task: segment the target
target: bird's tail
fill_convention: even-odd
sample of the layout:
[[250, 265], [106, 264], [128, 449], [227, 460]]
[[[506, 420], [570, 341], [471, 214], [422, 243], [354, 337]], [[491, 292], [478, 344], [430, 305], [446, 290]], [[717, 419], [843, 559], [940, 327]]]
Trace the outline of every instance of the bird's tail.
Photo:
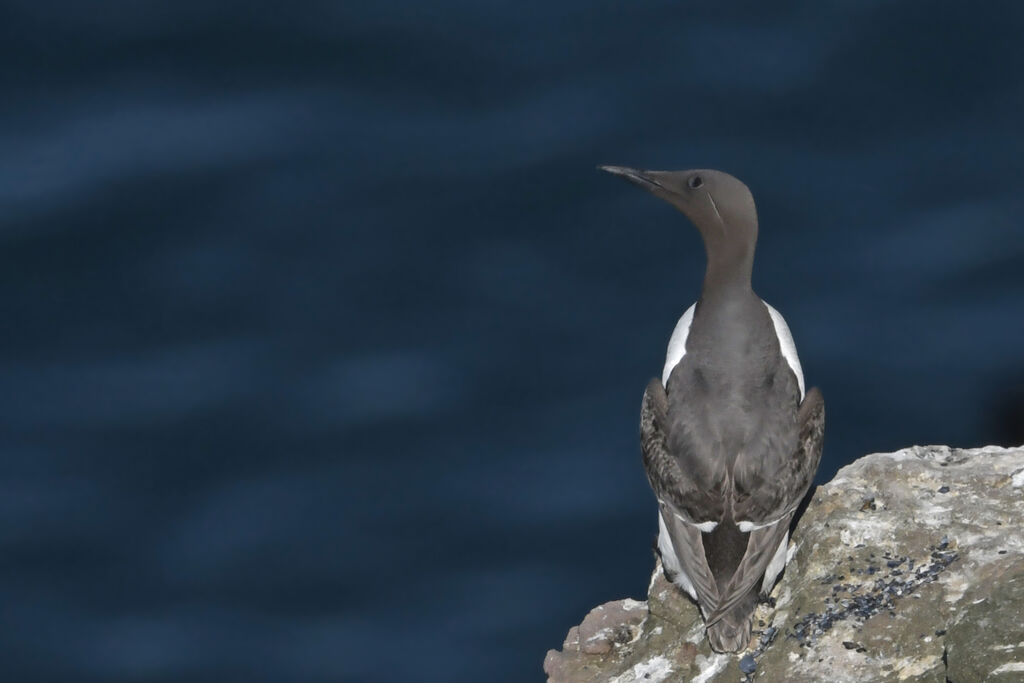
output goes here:
[[757, 604], [757, 590], [752, 590], [718, 620], [708, 626], [707, 631], [709, 642], [713, 650], [720, 653], [734, 653], [744, 650], [750, 642], [752, 630], [753, 614]]

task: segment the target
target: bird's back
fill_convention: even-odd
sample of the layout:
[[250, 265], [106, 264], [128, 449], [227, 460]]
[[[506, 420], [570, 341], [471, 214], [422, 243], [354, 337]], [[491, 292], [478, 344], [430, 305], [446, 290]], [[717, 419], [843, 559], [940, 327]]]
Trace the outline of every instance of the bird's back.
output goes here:
[[722, 499], [718, 521], [738, 522], [734, 515], [738, 483], [741, 487], [739, 494], [757, 483], [756, 479], [779, 458], [792, 454], [796, 438], [796, 417], [801, 395], [795, 374], [782, 354], [780, 343], [767, 306], [752, 291], [748, 297], [735, 298], [724, 304], [703, 301], [697, 305], [686, 342], [686, 353], [670, 375], [666, 388], [668, 406], [666, 427], [669, 451], [680, 461], [680, 466], [695, 473], [708, 490], [719, 493]]

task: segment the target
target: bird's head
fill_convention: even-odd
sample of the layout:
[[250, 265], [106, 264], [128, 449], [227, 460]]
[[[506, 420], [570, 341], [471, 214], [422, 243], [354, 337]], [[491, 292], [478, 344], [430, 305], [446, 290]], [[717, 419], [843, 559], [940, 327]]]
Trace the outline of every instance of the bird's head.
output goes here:
[[701, 233], [710, 261], [730, 261], [737, 258], [752, 259], [757, 236], [757, 215], [752, 195], [746, 185], [736, 178], [724, 172], [706, 169], [679, 171], [650, 171], [617, 166], [599, 166], [601, 170], [621, 176], [646, 189], [656, 196], [668, 202], [685, 214]]

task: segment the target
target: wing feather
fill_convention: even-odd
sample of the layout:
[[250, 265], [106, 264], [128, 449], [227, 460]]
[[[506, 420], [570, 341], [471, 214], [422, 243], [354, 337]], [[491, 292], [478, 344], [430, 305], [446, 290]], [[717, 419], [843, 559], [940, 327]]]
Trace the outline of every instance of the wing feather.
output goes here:
[[755, 527], [773, 524], [796, 509], [811, 485], [821, 457], [824, 431], [824, 401], [819, 390], [813, 387], [807, 393], [796, 414], [795, 424], [783, 422], [766, 426], [762, 441], [762, 457], [771, 458], [766, 464], [756, 457], [738, 461], [734, 473], [735, 496], [733, 506], [734, 520], [750, 522]]
[[719, 600], [718, 589], [706, 558], [700, 529], [696, 526], [701, 520], [696, 519], [691, 511], [700, 510], [701, 500], [707, 496], [680, 467], [678, 460], [668, 452], [663, 428], [667, 406], [667, 398], [663, 387], [657, 379], [651, 379], [644, 395], [641, 413], [641, 441], [644, 466], [651, 486], [659, 500], [660, 510], [668, 531], [677, 560], [691, 582], [704, 613], [711, 614]]
[[[799, 427], [796, 451], [771, 483], [787, 495], [775, 496], [782, 501], [780, 509], [763, 509], [761, 519], [751, 520], [757, 523], [767, 521], [764, 517], [777, 520], [765, 526], [751, 531], [744, 556], [733, 576], [721, 594], [719, 603], [714, 613], [708, 618], [708, 626], [717, 622], [733, 607], [743, 599], [758, 582], [763, 580], [767, 568], [788, 531], [796, 509], [809, 489], [821, 458], [823, 445], [825, 410], [823, 397], [817, 388], [812, 388], [802, 402], [797, 417]], [[756, 491], [752, 498], [756, 498], [761, 494]]]
[[[672, 453], [669, 448], [666, 429], [668, 400], [664, 388], [657, 379], [651, 379], [645, 391], [641, 411], [641, 442], [644, 467], [651, 486], [658, 500], [669, 505], [686, 523], [697, 524], [709, 521], [719, 521], [725, 508], [720, 489], [696, 478], [700, 472], [712, 468], [700, 468], [695, 466], [701, 455], [697, 453]], [[681, 460], [692, 466], [684, 470], [681, 466]]]
[[737, 604], [742, 601], [753, 588], [763, 580], [767, 567], [789, 529], [792, 512], [774, 524], [750, 532], [746, 551], [733, 576], [722, 592], [720, 600], [715, 610], [707, 619], [707, 627], [713, 626]]

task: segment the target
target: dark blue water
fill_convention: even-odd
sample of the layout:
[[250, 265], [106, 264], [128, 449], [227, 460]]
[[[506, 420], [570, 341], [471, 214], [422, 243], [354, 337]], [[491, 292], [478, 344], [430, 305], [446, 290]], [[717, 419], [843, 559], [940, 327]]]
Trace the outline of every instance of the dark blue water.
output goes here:
[[919, 443], [975, 445], [1024, 441], [1024, 133], [1024, 11], [1018, 3], [853, 2], [821, 3], [511, 2], [6, 2], [0, 5], [0, 383], [0, 667], [11, 681], [538, 681], [543, 656], [594, 603], [645, 592], [656, 510], [638, 460], [637, 417], [642, 388], [660, 369], [667, 336], [698, 291], [704, 257], [696, 231], [667, 205], [593, 168], [599, 162], [662, 168], [715, 167], [735, 173], [753, 188], [762, 220], [755, 286], [790, 321], [809, 384], [821, 386], [830, 412], [823, 480], [857, 455]]

